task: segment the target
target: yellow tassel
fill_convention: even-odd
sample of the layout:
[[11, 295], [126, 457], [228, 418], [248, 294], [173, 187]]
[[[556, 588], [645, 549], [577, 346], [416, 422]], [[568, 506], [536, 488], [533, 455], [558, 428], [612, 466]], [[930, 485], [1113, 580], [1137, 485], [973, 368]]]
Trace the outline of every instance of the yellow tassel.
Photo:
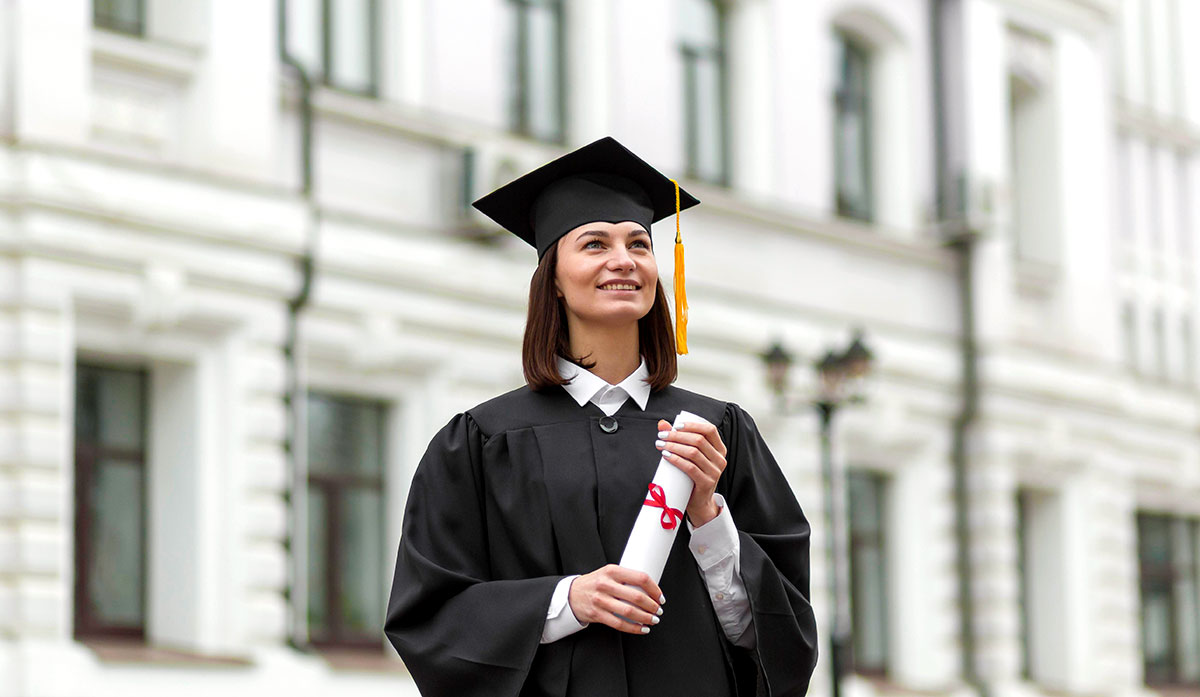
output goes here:
[[688, 310], [685, 283], [684, 248], [681, 237], [680, 226], [680, 196], [678, 182], [672, 179], [675, 189], [675, 204], [676, 234], [674, 250], [674, 283], [676, 334], [677, 354], [682, 355], [688, 354], [687, 341], [687, 332]]

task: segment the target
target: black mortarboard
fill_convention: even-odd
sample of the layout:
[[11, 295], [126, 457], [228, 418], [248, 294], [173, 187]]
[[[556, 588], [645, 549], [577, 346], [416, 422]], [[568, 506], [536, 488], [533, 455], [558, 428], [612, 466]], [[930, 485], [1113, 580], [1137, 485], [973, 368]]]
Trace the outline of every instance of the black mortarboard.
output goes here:
[[536, 248], [540, 258], [563, 234], [588, 222], [638, 222], [649, 232], [651, 223], [698, 204], [698, 200], [611, 137], [605, 137], [550, 162], [507, 184], [474, 202], [473, 206], [503, 227]]

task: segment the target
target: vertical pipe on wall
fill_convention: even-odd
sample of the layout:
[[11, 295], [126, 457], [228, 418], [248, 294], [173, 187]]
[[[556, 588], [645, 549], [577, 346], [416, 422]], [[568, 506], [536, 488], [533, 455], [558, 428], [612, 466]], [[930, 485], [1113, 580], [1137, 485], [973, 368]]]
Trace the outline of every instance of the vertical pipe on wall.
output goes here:
[[[951, 119], [962, 116], [961, 89], [952, 93], [961, 112], [953, 113], [949, 90], [947, 12], [953, 0], [930, 0], [930, 26], [936, 186], [936, 218], [948, 245], [955, 252], [960, 312], [961, 401], [959, 411], [953, 421], [951, 460], [953, 467], [957, 585], [961, 655], [960, 669], [963, 679], [979, 696], [988, 697], [989, 689], [979, 672], [974, 611], [974, 579], [971, 558], [970, 499], [968, 483], [970, 469], [971, 441], [978, 414], [979, 391], [973, 268], [976, 235], [970, 224], [965, 193], [966, 170], [955, 172], [949, 133], [960, 133]], [[953, 44], [962, 52], [964, 44], [960, 41]]]
[[300, 315], [310, 300], [314, 271], [314, 252], [319, 225], [313, 190], [312, 136], [313, 132], [311, 94], [312, 83], [306, 69], [289, 51], [287, 45], [287, 0], [278, 0], [278, 11], [280, 52], [281, 62], [295, 72], [299, 85], [299, 119], [301, 181], [300, 192], [306, 207], [306, 243], [298, 262], [300, 274], [300, 285], [295, 296], [288, 299], [286, 333], [283, 351], [286, 367], [286, 382], [284, 398], [286, 425], [284, 448], [288, 466], [288, 475], [284, 496], [287, 513], [285, 551], [288, 557], [288, 576], [284, 594], [288, 607], [287, 640], [291, 647], [305, 649], [309, 644], [307, 625], [307, 563], [305, 489], [307, 484], [306, 401], [298, 352]]

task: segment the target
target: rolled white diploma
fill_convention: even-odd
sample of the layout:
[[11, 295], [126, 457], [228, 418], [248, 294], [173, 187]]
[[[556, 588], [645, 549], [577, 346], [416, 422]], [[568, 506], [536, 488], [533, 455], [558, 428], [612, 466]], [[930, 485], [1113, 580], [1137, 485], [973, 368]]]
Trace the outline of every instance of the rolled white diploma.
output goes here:
[[[678, 529], [683, 525], [683, 515], [695, 485], [690, 477], [664, 458], [660, 458], [657, 469], [649, 486], [643, 493], [644, 503], [635, 522], [620, 561], [620, 566], [638, 570], [649, 574], [655, 583], [659, 582]], [[710, 423], [704, 418], [686, 411], [680, 411], [672, 426], [677, 429], [685, 423]], [[667, 508], [662, 507], [663, 498]], [[666, 509], [674, 509], [677, 514]]]

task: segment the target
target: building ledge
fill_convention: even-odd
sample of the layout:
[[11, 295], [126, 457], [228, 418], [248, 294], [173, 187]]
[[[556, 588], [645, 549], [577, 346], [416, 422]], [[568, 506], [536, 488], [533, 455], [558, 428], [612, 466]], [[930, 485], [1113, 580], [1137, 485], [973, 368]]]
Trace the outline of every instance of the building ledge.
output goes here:
[[174, 666], [227, 668], [247, 668], [253, 665], [251, 661], [242, 657], [205, 654], [192, 651], [155, 646], [134, 640], [106, 639], [88, 639], [81, 642], [100, 662], [108, 664], [144, 664]]

